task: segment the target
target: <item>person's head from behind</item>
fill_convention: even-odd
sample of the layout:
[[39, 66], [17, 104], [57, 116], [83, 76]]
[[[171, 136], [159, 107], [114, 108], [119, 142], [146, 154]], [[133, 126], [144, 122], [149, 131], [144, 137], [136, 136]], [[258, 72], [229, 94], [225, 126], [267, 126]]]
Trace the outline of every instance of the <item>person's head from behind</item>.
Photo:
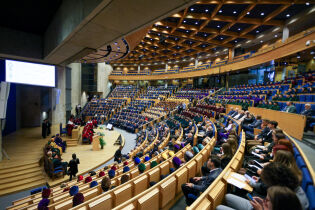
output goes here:
[[278, 162], [271, 162], [262, 169], [261, 175], [261, 179], [265, 185], [269, 187], [277, 185], [282, 186], [286, 186], [290, 188], [290, 189], [294, 191], [299, 185], [299, 183], [297, 175], [289, 168], [283, 164]]
[[225, 157], [227, 157], [231, 158], [233, 154], [232, 155], [232, 150], [230, 144], [228, 143], [223, 143], [222, 145], [222, 149]]
[[212, 155], [207, 162], [207, 167], [211, 170], [215, 169], [216, 168], [220, 168], [221, 166], [221, 160], [216, 156]]
[[302, 207], [300, 202], [298, 198], [294, 192], [290, 188], [283, 186], [273, 186], [268, 188], [267, 192], [267, 196], [263, 203], [263, 209], [266, 210], [302, 210]]
[[111, 179], [107, 177], [104, 177], [101, 182], [101, 187], [104, 192], [108, 191], [111, 185]]
[[72, 155], [73, 160], [74, 159], [76, 159], [76, 154], [74, 152]]
[[271, 121], [268, 123], [268, 127], [271, 129], [273, 129], [277, 128], [278, 124], [276, 121]]
[[293, 103], [289, 101], [287, 102], [286, 103], [287, 106], [291, 106], [292, 104]]
[[282, 150], [278, 150], [275, 155], [273, 162], [277, 162], [282, 164], [288, 167], [289, 168], [298, 176], [299, 180], [300, 182], [302, 178], [302, 173], [300, 169], [299, 169], [297, 165], [294, 157], [292, 153], [288, 151]]
[[128, 181], [129, 181], [129, 176], [126, 174], [124, 174], [121, 178], [121, 184], [123, 184]]
[[73, 196], [73, 207], [77, 206], [84, 202], [84, 195], [81, 193], [77, 193], [77, 194]]
[[272, 139], [273, 137], [274, 144], [278, 144], [279, 140], [284, 139], [285, 139], [285, 135], [282, 133], [277, 133], [273, 132], [272, 135]]
[[259, 120], [261, 120], [263, 118], [259, 115], [257, 115], [256, 119]]

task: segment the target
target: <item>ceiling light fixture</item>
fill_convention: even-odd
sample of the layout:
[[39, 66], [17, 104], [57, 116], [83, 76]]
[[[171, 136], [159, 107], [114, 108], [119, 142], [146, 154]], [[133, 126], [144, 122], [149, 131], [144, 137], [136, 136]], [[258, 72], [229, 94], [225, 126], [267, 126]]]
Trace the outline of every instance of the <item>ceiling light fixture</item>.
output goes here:
[[184, 20], [183, 23], [186, 23], [186, 20]]
[[263, 43], [263, 40], [260, 40], [260, 43]]
[[194, 8], [191, 8], [190, 11], [194, 11]]
[[242, 28], [238, 28], [238, 31], [242, 30], [240, 29]]
[[276, 34], [273, 36], [277, 38], [279, 36]]
[[220, 28], [222, 26], [218, 25], [217, 24], [217, 28]]
[[263, 12], [259, 15], [264, 16], [264, 13]]
[[236, 14], [238, 12], [234, 11], [233, 10], [233, 14]]
[[290, 14], [286, 14], [287, 19], [289, 16], [290, 18]]
[[222, 10], [217, 11], [220, 13], [222, 13]]
[[186, 30], [187, 33], [190, 33], [188, 32], [190, 31]]
[[198, 25], [198, 21], [196, 21], [195, 24]]
[[206, 9], [205, 12], [208, 12], [210, 10]]
[[257, 33], [259, 33], [258, 29], [256, 32]]

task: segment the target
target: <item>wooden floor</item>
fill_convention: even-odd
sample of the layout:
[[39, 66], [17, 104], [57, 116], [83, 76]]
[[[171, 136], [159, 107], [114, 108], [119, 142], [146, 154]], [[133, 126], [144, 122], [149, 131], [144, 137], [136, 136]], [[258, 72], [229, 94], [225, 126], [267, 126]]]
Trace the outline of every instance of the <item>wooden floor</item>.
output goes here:
[[[14, 133], [4, 137], [3, 140], [3, 147], [9, 158], [8, 160], [5, 156], [2, 162], [0, 162], [0, 196], [20, 191], [27, 189], [31, 189], [43, 185], [47, 182], [52, 186], [59, 184], [69, 179], [68, 176], [53, 180], [49, 179], [43, 171], [43, 167], [39, 167], [39, 160], [42, 155], [42, 149], [49, 138], [43, 139], [41, 136], [41, 130], [40, 126], [35, 128], [21, 129]], [[80, 159], [79, 174], [83, 174], [96, 168], [110, 160], [119, 146], [113, 145], [119, 135], [119, 133], [115, 131], [111, 131], [95, 129], [96, 132], [100, 131], [105, 133], [104, 139], [106, 143], [103, 150], [97, 151], [92, 151], [92, 145], [87, 145], [89, 144], [82, 145], [80, 139], [77, 146], [67, 147], [67, 151], [62, 156], [63, 161], [70, 161], [71, 159], [72, 153], [76, 153], [78, 158]], [[56, 125], [52, 127], [52, 134], [57, 133], [59, 127]]]

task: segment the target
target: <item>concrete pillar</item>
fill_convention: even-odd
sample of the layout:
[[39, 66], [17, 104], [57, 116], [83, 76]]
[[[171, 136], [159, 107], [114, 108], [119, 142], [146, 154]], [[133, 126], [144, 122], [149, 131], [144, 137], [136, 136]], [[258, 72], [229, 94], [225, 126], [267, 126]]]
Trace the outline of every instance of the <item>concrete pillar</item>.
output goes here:
[[138, 65], [138, 73], [140, 73], [141, 69], [140, 70], [140, 65]]
[[165, 72], [169, 71], [168, 70], [168, 64], [165, 64]]
[[198, 65], [198, 61], [199, 63], [198, 59], [195, 59], [195, 69]]
[[284, 42], [288, 39], [289, 35], [289, 28], [286, 26], [284, 26], [282, 36], [282, 42]]
[[65, 67], [61, 66], [57, 66], [56, 68], [57, 74], [57, 83], [56, 87], [52, 89], [52, 95], [51, 93], [52, 101], [52, 124], [57, 124], [61, 123], [65, 124], [66, 122], [66, 116], [65, 97], [65, 87], [66, 75], [66, 71]]
[[231, 60], [233, 60], [234, 56], [234, 48], [229, 48], [228, 51], [228, 58], [229, 62]]
[[[102, 92], [102, 93], [101, 97], [104, 98], [109, 94], [111, 85], [113, 85], [109, 82], [108, 78], [113, 69], [112, 66], [104, 63], [98, 63], [97, 70], [97, 92]], [[139, 72], [139, 69], [138, 70]]]
[[83, 107], [81, 103], [81, 94], [82, 96], [81, 89], [81, 74], [82, 76], [81, 69], [81, 63], [72, 63], [67, 66], [70, 68], [71, 68], [71, 105], [72, 103], [71, 113], [75, 113], [75, 109], [76, 105], [80, 104], [83, 109]]

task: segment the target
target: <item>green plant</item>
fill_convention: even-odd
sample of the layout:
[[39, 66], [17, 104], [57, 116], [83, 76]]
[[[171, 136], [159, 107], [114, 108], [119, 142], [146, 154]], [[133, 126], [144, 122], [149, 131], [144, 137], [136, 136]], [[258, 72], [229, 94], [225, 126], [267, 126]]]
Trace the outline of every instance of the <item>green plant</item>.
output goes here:
[[101, 148], [102, 150], [104, 146], [105, 144], [106, 146], [106, 142], [102, 139], [104, 138], [100, 138], [99, 140]]

